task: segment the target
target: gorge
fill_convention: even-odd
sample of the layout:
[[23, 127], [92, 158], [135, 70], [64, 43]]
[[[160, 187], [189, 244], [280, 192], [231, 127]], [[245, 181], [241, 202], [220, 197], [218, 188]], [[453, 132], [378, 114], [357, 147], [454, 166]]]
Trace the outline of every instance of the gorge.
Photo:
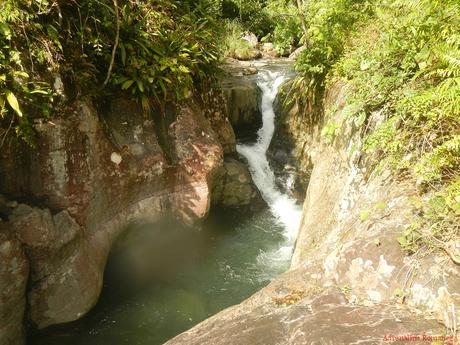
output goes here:
[[[42, 334], [32, 335], [30, 344], [110, 344], [114, 342], [130, 344], [161, 344], [200, 321], [248, 297], [288, 268], [300, 219], [300, 205], [279, 191], [275, 185], [275, 177], [267, 159], [266, 154], [274, 132], [274, 114], [273, 105], [278, 88], [292, 68], [289, 63], [263, 62], [257, 61], [258, 74], [252, 77], [252, 88], [261, 87], [261, 113], [263, 126], [259, 129], [257, 141], [241, 139], [244, 143], [237, 144], [237, 151], [247, 159], [256, 185], [268, 207], [262, 206], [253, 211], [240, 212], [216, 207], [211, 208], [209, 218], [200, 227], [200, 231], [184, 227], [175, 222], [145, 223], [138, 219], [129, 228], [128, 239], [123, 239], [125, 248], [116, 250], [108, 264], [105, 287], [97, 306], [88, 316], [73, 324], [52, 328]], [[228, 99], [226, 104], [229, 108], [241, 106]], [[240, 83], [245, 84], [247, 77], [232, 86], [234, 93]], [[125, 259], [136, 255], [138, 261], [132, 262]]]

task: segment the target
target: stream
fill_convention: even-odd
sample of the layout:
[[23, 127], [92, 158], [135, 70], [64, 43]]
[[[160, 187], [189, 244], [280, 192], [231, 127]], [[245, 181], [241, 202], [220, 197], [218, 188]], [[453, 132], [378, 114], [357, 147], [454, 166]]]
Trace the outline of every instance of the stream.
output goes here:
[[[121, 344], [138, 345], [159, 345], [216, 313], [245, 299], [266, 285], [278, 275], [288, 269], [301, 213], [301, 207], [276, 187], [274, 174], [268, 162], [266, 154], [275, 129], [273, 104], [279, 87], [287, 78], [285, 68], [261, 64], [257, 78], [258, 85], [262, 92], [260, 106], [263, 117], [263, 126], [258, 132], [258, 140], [254, 143], [238, 143], [237, 152], [246, 158], [254, 181], [269, 206], [262, 210], [246, 214], [237, 211], [214, 209], [198, 234], [169, 221], [159, 224], [134, 224], [132, 233], [137, 234], [126, 240], [142, 243], [134, 258], [118, 257], [109, 261], [100, 300], [95, 308], [81, 320], [65, 325], [55, 326], [31, 337], [30, 345], [117, 345]], [[144, 263], [138, 273], [130, 263], [134, 260]], [[169, 237], [160, 237], [167, 232]]]

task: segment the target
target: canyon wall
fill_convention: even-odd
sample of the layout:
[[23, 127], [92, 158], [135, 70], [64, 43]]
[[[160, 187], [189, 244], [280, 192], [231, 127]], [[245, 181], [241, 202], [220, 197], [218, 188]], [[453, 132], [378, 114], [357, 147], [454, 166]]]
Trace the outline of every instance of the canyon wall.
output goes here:
[[[271, 284], [240, 304], [223, 311], [168, 342], [167, 345], [194, 344], [287, 344], [375, 344], [398, 340], [390, 337], [412, 334], [419, 336], [410, 341], [420, 344], [430, 341], [429, 336], [455, 332], [460, 315], [460, 269], [443, 251], [421, 252], [410, 255], [401, 249], [397, 239], [410, 224], [417, 211], [411, 202], [411, 196], [415, 195], [414, 184], [409, 177], [397, 175], [387, 168], [375, 169], [376, 155], [363, 152], [362, 129], [343, 111], [347, 103], [347, 83], [338, 82], [328, 89], [320, 106], [309, 105], [306, 112], [300, 111], [299, 106], [280, 107], [277, 132], [270, 153], [276, 160], [278, 148], [289, 142], [293, 162], [301, 175], [310, 177], [303, 209], [303, 216], [290, 270], [275, 280]], [[375, 112], [365, 126], [370, 131], [381, 119], [380, 113]], [[332, 124], [335, 128], [332, 134], [323, 129]], [[283, 144], [276, 143], [281, 137]]]
[[232, 207], [248, 206], [257, 194], [246, 167], [235, 159], [235, 136], [227, 115], [227, 105], [220, 91], [209, 90], [191, 97], [180, 105], [168, 104], [162, 109], [143, 110], [140, 104], [120, 96], [97, 105], [90, 99], [77, 101], [57, 117], [34, 124], [37, 134], [35, 148], [12, 139], [3, 146], [0, 158], [0, 256], [2, 264], [0, 270], [0, 344], [24, 344], [26, 323], [41, 329], [50, 325], [72, 321], [81, 317], [95, 305], [100, 294], [106, 261], [113, 244], [131, 222], [140, 220], [154, 222], [166, 217], [172, 217], [192, 227], [207, 215], [212, 203]]

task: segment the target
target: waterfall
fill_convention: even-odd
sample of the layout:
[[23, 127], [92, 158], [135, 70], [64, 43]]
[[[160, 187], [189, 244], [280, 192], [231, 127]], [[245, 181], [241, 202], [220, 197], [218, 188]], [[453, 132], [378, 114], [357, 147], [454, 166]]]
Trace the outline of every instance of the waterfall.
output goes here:
[[263, 119], [262, 127], [258, 132], [258, 138], [255, 144], [244, 145], [242, 144], [237, 145], [237, 151], [247, 159], [252, 177], [262, 196], [268, 205], [273, 216], [281, 223], [284, 228], [283, 236], [285, 237], [284, 243], [274, 253], [262, 253], [261, 261], [266, 259], [285, 260], [290, 258], [300, 223], [301, 213], [301, 207], [291, 198], [281, 192], [276, 186], [274, 173], [270, 166], [267, 157], [267, 152], [275, 130], [275, 114], [273, 106], [279, 88], [286, 78], [282, 72], [274, 72], [264, 69], [259, 72], [260, 77], [257, 83], [262, 92], [262, 96], [260, 107]]

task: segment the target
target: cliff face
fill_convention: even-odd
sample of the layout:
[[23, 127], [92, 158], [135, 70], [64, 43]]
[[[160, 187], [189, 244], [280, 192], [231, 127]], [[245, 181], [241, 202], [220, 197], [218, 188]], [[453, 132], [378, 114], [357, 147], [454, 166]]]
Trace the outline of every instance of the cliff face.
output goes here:
[[[325, 97], [325, 112], [330, 115], [325, 118], [325, 126], [332, 123], [337, 127], [332, 139], [326, 137], [320, 125], [310, 129], [310, 137], [300, 141], [302, 160], [311, 162], [312, 168], [310, 181], [303, 209], [303, 216], [292, 262], [292, 268], [307, 268], [316, 277], [318, 286], [338, 286], [344, 291], [349, 302], [367, 305], [403, 302], [407, 305], [429, 311], [448, 327], [452, 326], [460, 315], [446, 312], [449, 308], [458, 311], [460, 278], [460, 271], [447, 255], [441, 252], [424, 253], [420, 252], [410, 256], [402, 249], [397, 240], [412, 222], [417, 211], [410, 199], [416, 194], [415, 185], [408, 177], [396, 176], [389, 168], [375, 169], [371, 161], [376, 158], [362, 150], [362, 134], [358, 126], [342, 112], [347, 103], [347, 85], [339, 83], [330, 88]], [[366, 129], [370, 131], [382, 120], [380, 112], [375, 112], [368, 121]], [[295, 114], [291, 113], [286, 119], [291, 132], [298, 133], [303, 130], [293, 122]]]
[[[20, 344], [23, 340], [24, 317], [39, 328], [74, 320], [85, 314], [96, 302], [100, 293], [106, 260], [113, 243], [133, 219], [155, 221], [166, 216], [172, 216], [187, 224], [194, 224], [207, 215], [211, 204], [211, 191], [222, 173], [224, 154], [232, 154], [235, 150], [234, 134], [226, 115], [225, 103], [219, 93], [211, 92], [189, 99], [186, 105], [166, 108], [163, 119], [160, 111], [154, 111], [146, 116], [137, 103], [121, 99], [112, 100], [104, 109], [96, 109], [91, 101], [78, 101], [66, 115], [35, 126], [39, 135], [35, 149], [10, 142], [2, 152], [0, 159], [0, 191], [9, 199], [21, 202], [9, 202], [4, 198], [0, 200], [0, 210], [3, 220], [0, 224], [1, 289], [0, 344]], [[26, 303], [28, 307], [26, 317], [24, 312]]]
[[[303, 208], [303, 216], [290, 270], [247, 300], [218, 314], [172, 340], [168, 344], [312, 344], [377, 344], [389, 339], [388, 335], [419, 334], [421, 339], [413, 339], [414, 343], [423, 343], [422, 334], [444, 334], [442, 324], [450, 330], [455, 330], [459, 318], [460, 296], [460, 269], [443, 252], [408, 254], [401, 249], [397, 239], [410, 224], [416, 211], [410, 200], [415, 191], [412, 182], [386, 169], [376, 170], [370, 162], [374, 157], [362, 151], [362, 134], [355, 123], [342, 112], [347, 103], [347, 85], [338, 82], [325, 93], [322, 113], [328, 114], [321, 122], [319, 113], [301, 114], [295, 105], [281, 111], [278, 127], [278, 137], [287, 136], [300, 173], [308, 173], [310, 178]], [[374, 113], [366, 125], [369, 131], [381, 120], [379, 113]], [[334, 131], [329, 133], [323, 129], [334, 123]]]

